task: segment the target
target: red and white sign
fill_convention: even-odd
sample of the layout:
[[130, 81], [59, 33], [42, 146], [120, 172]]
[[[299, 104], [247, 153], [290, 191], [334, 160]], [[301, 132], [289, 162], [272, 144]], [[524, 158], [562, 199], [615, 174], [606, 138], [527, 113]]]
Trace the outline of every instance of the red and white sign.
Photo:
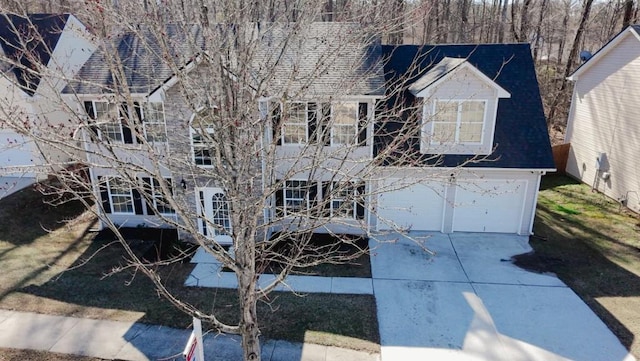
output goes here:
[[183, 352], [183, 356], [186, 361], [204, 361], [204, 355], [202, 339], [202, 333], [201, 322], [199, 319], [194, 317], [193, 320], [193, 330], [190, 336]]

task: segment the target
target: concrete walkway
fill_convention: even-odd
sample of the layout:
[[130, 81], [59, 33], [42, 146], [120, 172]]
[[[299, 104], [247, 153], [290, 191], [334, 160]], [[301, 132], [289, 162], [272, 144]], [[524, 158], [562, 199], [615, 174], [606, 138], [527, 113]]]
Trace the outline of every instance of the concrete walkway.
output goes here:
[[370, 242], [373, 252], [371, 261], [381, 340], [382, 361], [409, 360], [535, 360], [625, 361], [634, 359], [605, 325], [571, 289], [554, 276], [532, 273], [519, 268], [509, 261], [511, 256], [530, 251], [527, 238], [511, 235], [454, 233], [449, 235], [412, 232], [410, 236], [426, 242], [426, 246], [438, 253], [431, 257], [411, 240], [393, 234]]
[[[286, 278], [286, 281], [276, 288], [277, 291], [292, 291], [306, 293], [326, 293], [349, 294], [373, 294], [373, 280], [369, 278], [341, 277], [328, 277], [306, 276], [291, 275]], [[223, 267], [214, 257], [200, 248], [190, 262], [197, 264], [185, 282], [185, 286], [228, 288], [233, 289], [237, 288], [237, 279], [235, 273], [231, 272], [223, 272]], [[260, 286], [264, 286], [272, 282], [276, 276], [269, 274], [262, 274], [258, 282]]]
[[[117, 360], [145, 361], [150, 360], [184, 360], [182, 352], [191, 331], [129, 322], [121, 322], [46, 315], [31, 313], [0, 310], [0, 348], [31, 349]], [[310, 344], [298, 344], [282, 341], [269, 340], [262, 344], [262, 359], [266, 361], [335, 361], [339, 360], [372, 361], [379, 360], [379, 356], [357, 351]], [[205, 357], [206, 361], [226, 361], [243, 360], [239, 337], [209, 334], [204, 337]]]

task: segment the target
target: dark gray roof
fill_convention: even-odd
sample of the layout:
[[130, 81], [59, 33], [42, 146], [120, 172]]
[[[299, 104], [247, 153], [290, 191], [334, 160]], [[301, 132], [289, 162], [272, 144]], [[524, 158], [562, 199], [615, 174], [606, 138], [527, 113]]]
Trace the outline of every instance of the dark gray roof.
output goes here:
[[35, 93], [41, 80], [39, 67], [47, 65], [56, 46], [70, 14], [30, 14], [26, 16], [22, 16], [11, 14], [1, 14], [0, 19], [0, 43], [4, 55], [17, 64], [12, 66], [7, 63], [3, 64], [3, 71], [11, 71], [17, 83], [25, 92], [31, 96]]
[[[384, 79], [379, 39], [356, 33], [357, 29], [355, 25], [336, 23], [315, 23], [305, 27], [297, 27], [293, 24], [281, 25], [261, 25], [260, 38], [256, 42], [256, 53], [253, 57], [252, 72], [256, 84], [262, 82], [268, 84], [265, 90], [272, 94], [288, 93], [291, 97], [307, 97], [330, 96], [340, 94], [384, 95]], [[126, 83], [133, 93], [150, 93], [174, 74], [164, 57], [168, 54], [176, 60], [176, 64], [185, 65], [203, 51], [216, 52], [216, 44], [208, 44], [199, 27], [191, 26], [186, 32], [177, 26], [169, 26], [160, 38], [158, 32], [147, 29], [125, 33], [115, 38], [112, 44], [107, 44], [93, 54], [80, 70], [77, 81], [70, 84], [64, 91], [68, 93], [89, 94], [112, 93], [117, 87], [125, 85], [111, 71], [114, 59], [110, 54], [117, 54], [123, 66]], [[221, 32], [234, 31], [235, 26], [217, 25]]]
[[[412, 165], [433, 165], [451, 167], [462, 165], [466, 167], [497, 168], [551, 169], [555, 168], [553, 157], [531, 52], [528, 44], [479, 44], [481, 45], [383, 46], [383, 55], [386, 59], [385, 72], [388, 84], [410, 84], [421, 77], [447, 57], [464, 59], [511, 94], [511, 98], [499, 99], [493, 148], [494, 152], [485, 160], [468, 162], [474, 155], [421, 155], [419, 151], [420, 127], [416, 125], [415, 133], [402, 149], [386, 158], [386, 164], [395, 165], [409, 153], [413, 156]], [[394, 121], [390, 121], [376, 131], [376, 153], [380, 152], [397, 133], [408, 119], [405, 114]], [[416, 99], [407, 88], [399, 94], [389, 94], [388, 105], [403, 104], [414, 106]], [[401, 163], [407, 165], [406, 160]]]
[[[125, 32], [114, 37], [111, 43], [105, 44], [95, 51], [78, 72], [77, 80], [70, 83], [62, 92], [68, 93], [89, 94], [112, 93], [117, 89], [127, 86], [132, 93], [149, 93], [164, 81], [171, 77], [174, 73], [165, 57], [171, 57], [178, 64], [185, 65], [201, 52], [204, 47], [204, 41], [199, 28], [194, 25], [186, 29], [178, 26], [168, 25], [161, 37], [159, 33], [148, 28], [142, 28], [135, 31]], [[122, 73], [111, 71], [122, 68]], [[120, 63], [121, 67], [116, 64]]]

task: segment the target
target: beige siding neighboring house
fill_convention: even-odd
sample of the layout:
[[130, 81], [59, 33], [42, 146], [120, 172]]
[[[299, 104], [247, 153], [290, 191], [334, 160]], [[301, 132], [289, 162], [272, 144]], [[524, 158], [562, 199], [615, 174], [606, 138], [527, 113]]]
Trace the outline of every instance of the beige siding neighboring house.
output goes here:
[[575, 82], [565, 141], [571, 144], [566, 171], [570, 175], [589, 185], [608, 196], [623, 203], [636, 212], [640, 212], [640, 170], [638, 163], [640, 152], [640, 100], [637, 93], [640, 88], [640, 26], [630, 26], [615, 37], [572, 74], [569, 79]]

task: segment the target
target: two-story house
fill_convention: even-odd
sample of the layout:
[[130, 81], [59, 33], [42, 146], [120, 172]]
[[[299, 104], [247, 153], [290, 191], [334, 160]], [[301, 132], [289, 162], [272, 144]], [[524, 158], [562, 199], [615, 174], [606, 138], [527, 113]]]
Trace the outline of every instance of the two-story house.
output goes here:
[[[531, 232], [540, 177], [554, 167], [533, 64], [528, 45], [382, 46], [378, 37], [355, 36], [340, 23], [317, 23], [305, 29], [294, 29], [300, 40], [294, 47], [278, 48], [278, 39], [290, 39], [286, 25], [255, 39], [257, 61], [243, 75], [229, 71], [227, 82], [240, 84], [244, 75], [254, 78], [255, 86], [237, 90], [253, 93], [255, 118], [261, 139], [245, 150], [255, 158], [255, 179], [248, 180], [264, 197], [262, 222], [269, 232], [297, 228], [319, 232], [352, 233], [405, 229], [451, 232], [465, 231], [527, 234]], [[142, 29], [115, 37], [113, 44], [95, 52], [79, 72], [79, 81], [65, 88], [66, 95], [77, 100], [76, 107], [86, 113], [85, 141], [91, 178], [105, 215], [118, 226], [170, 227], [175, 205], [188, 205], [200, 233], [228, 244], [233, 222], [225, 195], [228, 179], [211, 172], [219, 162], [224, 149], [212, 149], [207, 140], [226, 130], [215, 128], [228, 107], [204, 96], [192, 84], [208, 87], [206, 67], [216, 64], [212, 43], [200, 28], [181, 29], [168, 27], [166, 40]], [[178, 59], [179, 67], [169, 67], [158, 54]], [[163, 196], [168, 188], [176, 196], [173, 204]], [[142, 196], [135, 184], [149, 191]], [[125, 71], [115, 74], [113, 64]], [[190, 87], [180, 85], [190, 78]], [[216, 145], [225, 148], [224, 139]]]

